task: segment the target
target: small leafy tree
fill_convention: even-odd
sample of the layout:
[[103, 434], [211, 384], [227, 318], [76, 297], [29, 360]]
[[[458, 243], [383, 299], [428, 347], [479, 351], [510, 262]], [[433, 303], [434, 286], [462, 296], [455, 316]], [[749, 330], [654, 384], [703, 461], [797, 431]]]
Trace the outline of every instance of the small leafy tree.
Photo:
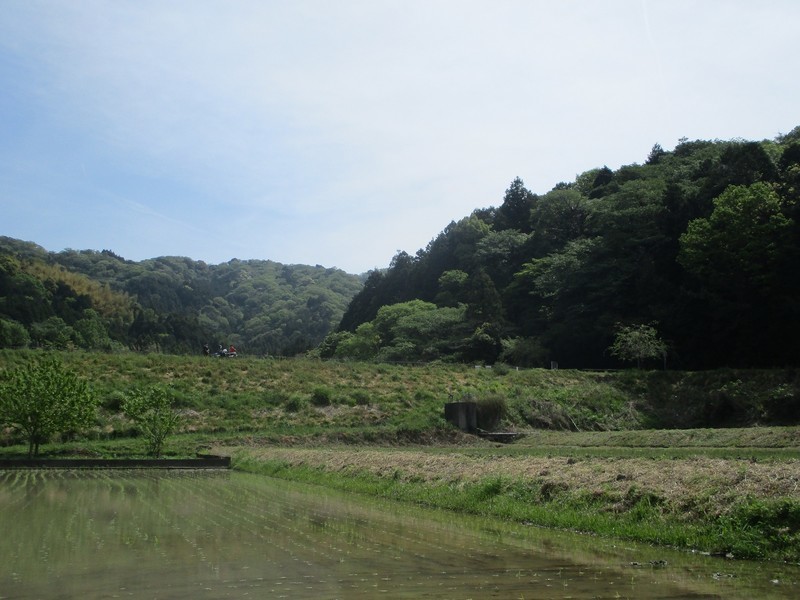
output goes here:
[[649, 325], [627, 326], [618, 324], [615, 339], [609, 350], [611, 354], [624, 361], [635, 361], [639, 369], [643, 360], [666, 357], [667, 344], [661, 340], [653, 324]]
[[26, 329], [21, 323], [11, 320], [0, 318], [0, 347], [9, 348], [26, 347], [30, 342], [30, 337]]
[[64, 368], [57, 359], [47, 358], [27, 365], [18, 371], [8, 374], [5, 380], [0, 383], [0, 422], [23, 434], [29, 446], [28, 458], [38, 455], [40, 444], [48, 441], [57, 433], [66, 433], [86, 428], [93, 423], [96, 415], [97, 400], [86, 382], [78, 378], [76, 374]]
[[167, 389], [159, 386], [155, 386], [150, 388], [133, 391], [127, 396], [122, 405], [123, 412], [134, 422], [137, 428], [147, 439], [148, 453], [156, 458], [160, 458], [166, 438], [176, 429], [180, 419], [179, 414], [172, 408], [173, 398]]

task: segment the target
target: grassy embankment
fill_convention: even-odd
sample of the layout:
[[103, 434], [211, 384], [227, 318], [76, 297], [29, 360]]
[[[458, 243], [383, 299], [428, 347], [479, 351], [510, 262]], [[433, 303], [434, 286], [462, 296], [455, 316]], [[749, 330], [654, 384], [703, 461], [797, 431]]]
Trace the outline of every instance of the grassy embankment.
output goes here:
[[[233, 454], [238, 468], [437, 507], [498, 517], [522, 523], [572, 529], [740, 557], [800, 560], [800, 429], [794, 426], [800, 397], [800, 383], [794, 371], [718, 371], [706, 373], [641, 372], [591, 373], [568, 371], [485, 369], [448, 365], [413, 367], [351, 363], [127, 355], [62, 354], [63, 363], [91, 380], [103, 406], [97, 426], [84, 438], [45, 447], [45, 452], [113, 456], [141, 453], [142, 443], [118, 410], [124, 392], [134, 386], [170, 383], [184, 418], [181, 432], [169, 441], [166, 454], [187, 455], [210, 447]], [[511, 445], [498, 445], [456, 432], [442, 419], [443, 405], [449, 400], [474, 399], [490, 407], [505, 404], [507, 410], [498, 428], [526, 432], [528, 436]], [[0, 352], [0, 369], [11, 368], [33, 354]], [[2, 455], [22, 454], [22, 445], [1, 448]]]

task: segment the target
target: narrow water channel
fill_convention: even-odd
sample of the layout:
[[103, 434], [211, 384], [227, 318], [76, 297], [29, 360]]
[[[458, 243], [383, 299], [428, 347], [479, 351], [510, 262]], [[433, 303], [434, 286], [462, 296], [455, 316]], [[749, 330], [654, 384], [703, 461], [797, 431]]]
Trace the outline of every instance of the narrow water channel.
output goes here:
[[800, 598], [800, 570], [792, 566], [732, 561], [526, 527], [413, 508], [238, 472], [88, 471], [33, 471], [0, 471], [0, 599], [137, 598], [160, 599], [239, 598], [355, 599], [382, 598], [479, 599], [622, 598], [651, 599], [748, 598]]

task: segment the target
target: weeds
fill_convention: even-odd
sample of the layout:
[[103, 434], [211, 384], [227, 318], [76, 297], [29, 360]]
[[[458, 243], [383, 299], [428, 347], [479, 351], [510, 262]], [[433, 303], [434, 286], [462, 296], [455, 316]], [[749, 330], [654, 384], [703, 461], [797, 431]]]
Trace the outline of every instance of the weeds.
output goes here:
[[494, 393], [482, 397], [477, 400], [476, 412], [477, 428], [487, 431], [495, 431], [508, 413], [508, 406], [505, 397], [500, 394]]
[[[587, 373], [565, 370], [474, 369], [461, 365], [408, 366], [290, 360], [276, 361], [242, 358], [218, 362], [201, 357], [122, 354], [59, 353], [64, 365], [90, 382], [102, 404], [97, 423], [80, 438], [41, 447], [45, 455], [135, 456], [146, 453], [146, 441], [120, 413], [127, 390], [169, 384], [181, 416], [180, 430], [163, 447], [166, 456], [193, 456], [199, 447], [246, 445], [250, 454], [241, 453], [241, 466], [274, 474], [428, 505], [525, 522], [743, 556], [800, 559], [800, 500], [797, 496], [800, 428], [786, 425], [800, 420], [800, 382], [795, 371], [642, 372]], [[524, 439], [501, 447], [463, 435], [443, 420], [443, 406], [449, 397], [474, 399], [479, 405], [481, 430], [499, 428], [526, 432]], [[320, 449], [321, 463], [311, 467], [277, 459], [274, 455], [305, 444]], [[0, 372], [19, 369], [41, 353], [0, 351]], [[0, 453], [10, 457], [24, 452], [11, 431], [0, 431]], [[338, 472], [329, 463], [343, 457], [327, 450], [332, 444], [359, 447]], [[723, 422], [762, 426], [743, 429], [709, 427]], [[254, 458], [258, 446], [269, 446], [272, 459]], [[384, 456], [370, 452], [368, 445], [394, 448]], [[424, 446], [427, 451], [410, 455], [397, 449]], [[366, 457], [375, 464], [389, 461], [380, 472], [371, 470]]]

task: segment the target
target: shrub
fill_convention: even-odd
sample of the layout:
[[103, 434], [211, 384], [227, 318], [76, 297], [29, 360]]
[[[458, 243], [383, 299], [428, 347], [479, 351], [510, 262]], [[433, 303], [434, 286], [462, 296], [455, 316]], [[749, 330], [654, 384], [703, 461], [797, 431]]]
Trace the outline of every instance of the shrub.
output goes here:
[[496, 362], [492, 367], [493, 372], [495, 375], [502, 376], [507, 375], [511, 370], [508, 364], [501, 362]]
[[173, 408], [173, 395], [165, 388], [158, 385], [147, 389], [135, 390], [128, 395], [123, 403], [123, 411], [136, 425], [138, 431], [146, 437], [148, 446], [148, 453], [156, 458], [160, 457], [165, 440], [176, 428], [180, 419], [179, 415]]
[[285, 402], [284, 407], [285, 411], [296, 413], [307, 407], [308, 403], [307, 397], [299, 393], [292, 393]]
[[763, 403], [764, 416], [769, 423], [790, 424], [797, 422], [800, 418], [800, 394], [796, 393], [795, 387], [789, 384], [781, 384], [768, 391], [767, 397]]
[[530, 399], [530, 410], [525, 416], [526, 422], [535, 428], [561, 430], [577, 429], [576, 425], [566, 410], [561, 404], [541, 399]]
[[108, 393], [102, 401], [102, 406], [109, 411], [120, 411], [126, 397], [124, 392], [117, 390], [113, 390], [109, 393]]
[[315, 406], [327, 406], [331, 405], [332, 393], [330, 389], [326, 387], [322, 386], [318, 386], [313, 389], [311, 395], [311, 403]]
[[478, 428], [487, 431], [491, 431], [495, 430], [506, 415], [508, 411], [507, 403], [505, 397], [498, 394], [493, 394], [478, 399], [476, 403], [476, 419]]
[[30, 337], [28, 332], [24, 326], [19, 322], [0, 318], [0, 347], [15, 348], [27, 347], [30, 343]]
[[650, 359], [660, 358], [665, 359], [668, 345], [659, 338], [656, 328], [657, 322], [650, 325], [627, 326], [617, 323], [617, 332], [612, 345], [609, 349], [610, 354], [626, 362], [636, 362], [637, 368], [641, 368], [643, 362]]
[[350, 395], [356, 405], [361, 406], [369, 406], [371, 403], [371, 399], [369, 394], [364, 390], [354, 390]]

